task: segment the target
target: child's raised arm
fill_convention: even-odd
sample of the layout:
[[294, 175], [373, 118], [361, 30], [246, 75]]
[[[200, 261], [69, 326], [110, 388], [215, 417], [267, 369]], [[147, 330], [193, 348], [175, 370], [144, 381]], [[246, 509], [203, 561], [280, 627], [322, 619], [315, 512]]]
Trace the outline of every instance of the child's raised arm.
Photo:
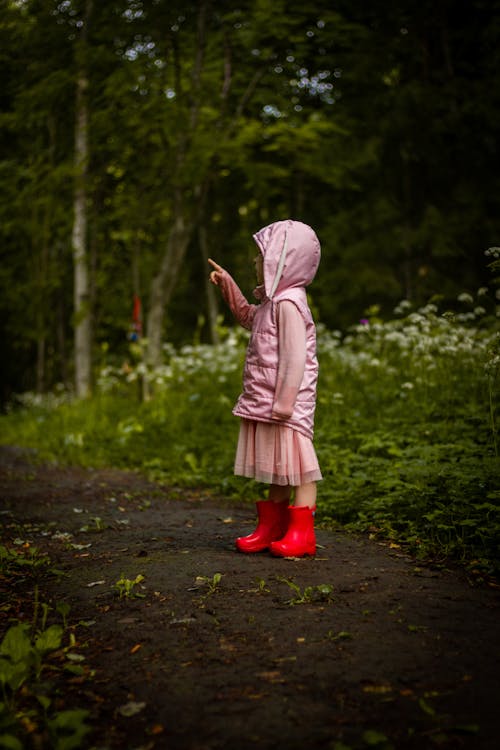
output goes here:
[[221, 289], [221, 292], [233, 315], [240, 324], [247, 329], [251, 329], [253, 320], [257, 307], [258, 306], [248, 303], [238, 286], [229, 273], [209, 257], [208, 261], [213, 269], [210, 273], [210, 281]]

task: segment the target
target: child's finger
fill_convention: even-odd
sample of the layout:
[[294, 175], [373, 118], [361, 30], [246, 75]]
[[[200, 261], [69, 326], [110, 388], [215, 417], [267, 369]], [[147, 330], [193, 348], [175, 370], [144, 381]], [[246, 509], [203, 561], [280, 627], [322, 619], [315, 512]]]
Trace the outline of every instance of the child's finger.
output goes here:
[[208, 263], [214, 268], [216, 272], [222, 273], [223, 272], [223, 268], [210, 258], [208, 258]]

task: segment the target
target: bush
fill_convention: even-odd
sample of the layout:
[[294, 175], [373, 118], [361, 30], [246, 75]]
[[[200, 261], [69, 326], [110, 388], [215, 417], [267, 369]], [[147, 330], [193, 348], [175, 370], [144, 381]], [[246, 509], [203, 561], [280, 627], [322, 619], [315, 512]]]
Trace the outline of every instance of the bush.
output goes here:
[[[498, 568], [497, 552], [500, 529], [498, 427], [500, 354], [496, 318], [487, 318], [477, 304], [472, 312], [440, 315], [433, 304], [412, 313], [408, 303], [401, 303], [396, 312], [399, 317], [384, 323], [373, 314], [352, 329], [347, 336], [318, 327], [320, 375], [315, 443], [324, 477], [319, 489], [319, 520], [338, 523], [409, 544], [416, 553], [464, 560], [489, 573]], [[136, 348], [133, 362], [101, 370], [95, 397], [83, 403], [62, 395], [43, 398], [25, 394], [10, 414], [2, 418], [3, 442], [37, 447], [40, 457], [93, 466], [109, 465], [142, 470], [173, 485], [203, 486], [232, 497], [256, 498], [261, 490], [255, 483], [231, 475], [239, 422], [230, 413], [239, 391], [247, 334], [232, 330], [222, 344], [189, 346], [177, 351], [167, 345], [163, 366], [148, 373]], [[146, 376], [155, 396], [147, 401], [140, 401], [140, 382]]]

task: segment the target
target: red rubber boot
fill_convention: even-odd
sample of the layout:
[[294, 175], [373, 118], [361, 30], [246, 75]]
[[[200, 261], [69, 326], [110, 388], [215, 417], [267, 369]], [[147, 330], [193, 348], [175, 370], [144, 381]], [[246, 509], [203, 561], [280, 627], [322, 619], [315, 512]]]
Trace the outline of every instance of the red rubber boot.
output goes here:
[[313, 557], [316, 553], [316, 542], [314, 528], [314, 514], [315, 508], [289, 506], [290, 518], [287, 533], [281, 540], [273, 542], [270, 546], [270, 550], [273, 555], [281, 557], [300, 557], [308, 555]]
[[236, 546], [239, 551], [246, 553], [258, 552], [268, 548], [272, 541], [281, 539], [285, 535], [288, 524], [288, 505], [287, 501], [276, 503], [269, 501], [260, 501], [256, 503], [258, 518], [258, 523], [254, 532], [247, 536], [236, 539]]

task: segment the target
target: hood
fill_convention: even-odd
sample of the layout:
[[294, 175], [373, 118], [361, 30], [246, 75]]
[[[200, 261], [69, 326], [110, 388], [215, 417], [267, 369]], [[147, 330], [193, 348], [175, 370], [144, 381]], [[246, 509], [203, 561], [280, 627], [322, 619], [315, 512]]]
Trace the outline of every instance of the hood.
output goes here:
[[310, 284], [316, 273], [320, 259], [320, 244], [316, 235], [312, 228], [301, 222], [288, 219], [268, 225], [253, 235], [255, 241], [263, 257], [264, 288], [266, 296], [271, 299], [278, 294], [288, 289], [296, 287], [305, 287]]

